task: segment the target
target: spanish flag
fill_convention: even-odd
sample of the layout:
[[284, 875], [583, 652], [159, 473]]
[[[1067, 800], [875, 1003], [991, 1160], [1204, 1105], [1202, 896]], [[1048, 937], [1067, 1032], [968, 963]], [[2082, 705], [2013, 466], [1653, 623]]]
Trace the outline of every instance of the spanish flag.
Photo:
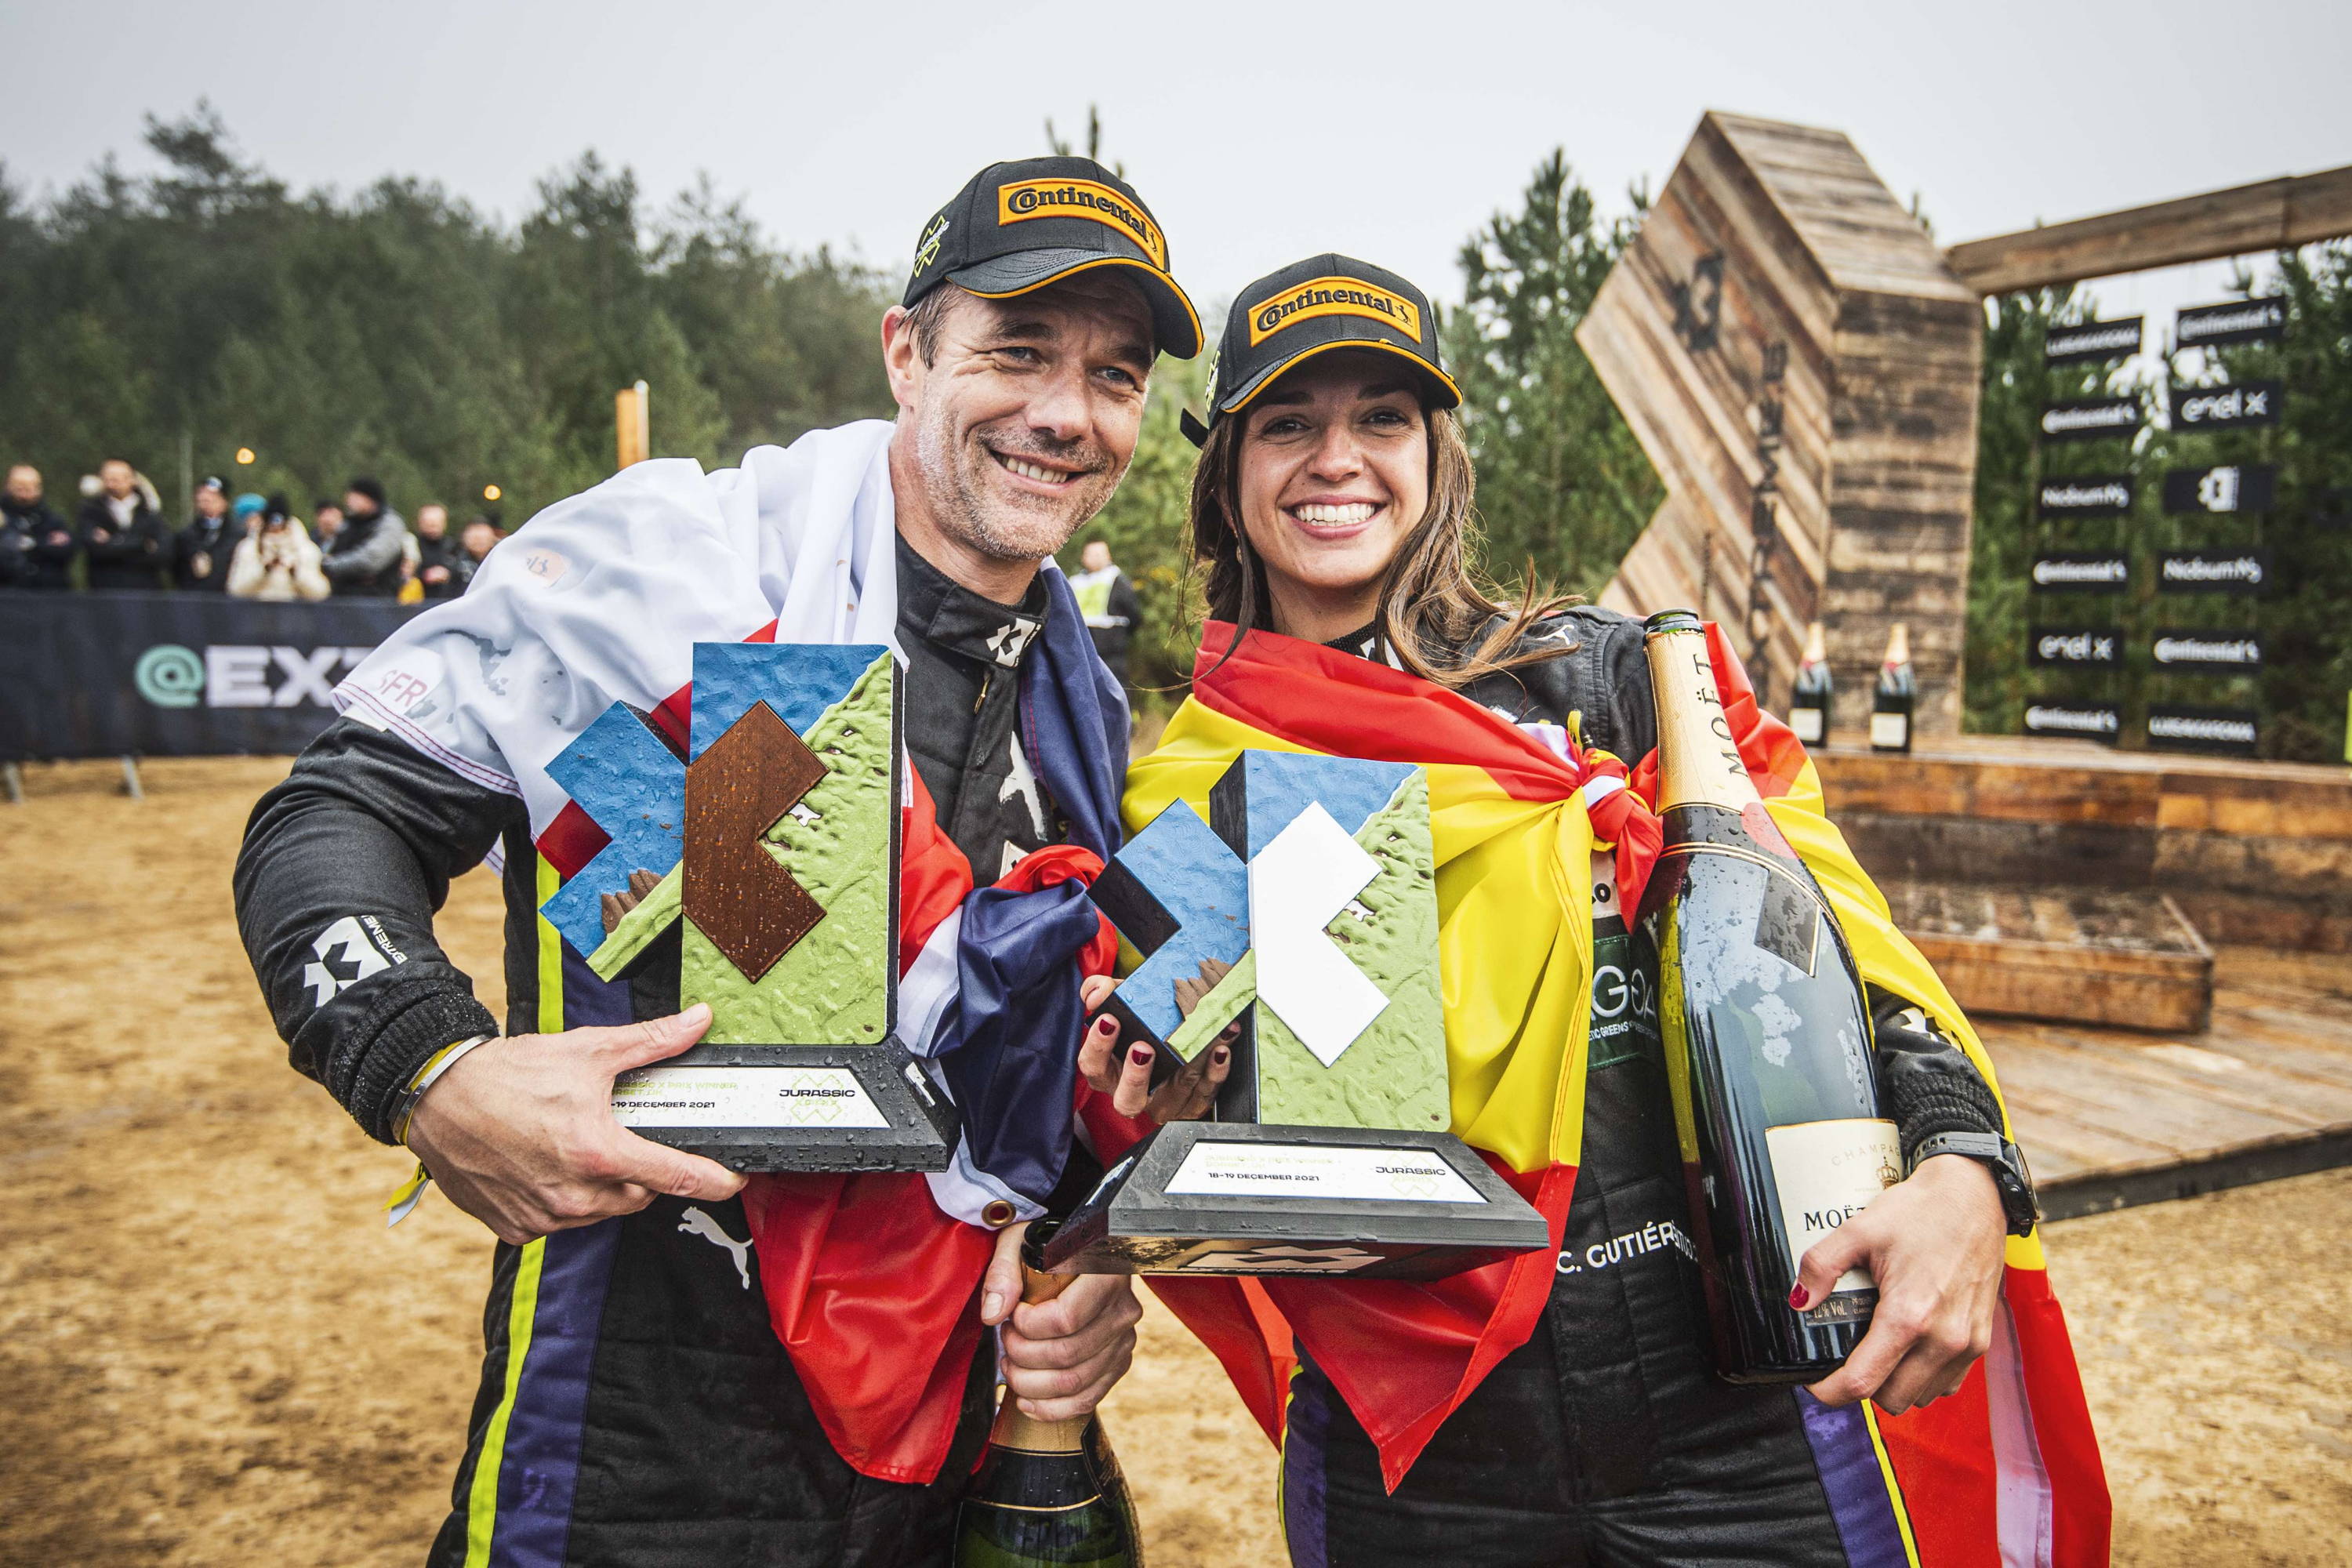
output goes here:
[[[1193, 689], [1152, 753], [1131, 765], [1123, 810], [1131, 831], [1181, 798], [1206, 816], [1211, 784], [1244, 749], [1307, 752], [1421, 764], [1428, 781], [1436, 857], [1453, 1129], [1549, 1218], [1558, 1247], [1580, 1162], [1590, 1012], [1591, 854], [1612, 847], [1627, 907], [1634, 907], [1658, 846], [1654, 754], [1633, 766], [1570, 742], [1565, 756], [1489, 709], [1410, 673], [1287, 637], [1211, 623], [1196, 659]], [[1993, 1348], [1956, 1394], [1900, 1416], [1814, 1407], [1807, 1429], [1846, 1540], [1884, 1543], [1863, 1555], [1900, 1564], [2104, 1563], [2110, 1512], [2103, 1470], [2062, 1312], [2048, 1285], [2039, 1234], [2009, 1240], [2003, 1307]], [[1447, 1415], [1534, 1330], [1550, 1292], [1555, 1256], [1545, 1250], [1436, 1282], [1154, 1279], [1154, 1289], [1218, 1356], [1268, 1435], [1278, 1442], [1294, 1335], [1328, 1375], [1378, 1447], [1392, 1491]], [[1769, 812], [1828, 896], [1865, 978], [1921, 1005], [1992, 1084], [1996, 1075], [1973, 1030], [1826, 817], [1817, 773], [1790, 730], [1761, 710], [1738, 661], [1712, 625], [1707, 631], [1724, 710]], [[1093, 1110], [1097, 1136], [1116, 1131]]]

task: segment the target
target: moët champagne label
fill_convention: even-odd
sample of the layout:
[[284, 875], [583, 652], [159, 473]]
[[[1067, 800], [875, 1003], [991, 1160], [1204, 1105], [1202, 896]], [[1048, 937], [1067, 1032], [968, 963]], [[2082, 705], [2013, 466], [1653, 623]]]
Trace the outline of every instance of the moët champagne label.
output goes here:
[[[1902, 1178], [1900, 1144], [1895, 1122], [1884, 1119], [1846, 1119], [1767, 1128], [1766, 1139], [1779, 1198], [1791, 1273], [1800, 1269], [1804, 1253]], [[1832, 1289], [1837, 1291], [1867, 1289], [1874, 1283], [1867, 1271], [1858, 1266], [1843, 1275]]]

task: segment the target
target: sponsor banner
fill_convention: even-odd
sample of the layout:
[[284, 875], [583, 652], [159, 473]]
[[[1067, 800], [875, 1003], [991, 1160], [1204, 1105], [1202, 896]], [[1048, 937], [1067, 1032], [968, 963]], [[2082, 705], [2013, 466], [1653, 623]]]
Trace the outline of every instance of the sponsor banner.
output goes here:
[[2269, 512], [2275, 502], [2276, 468], [2266, 465], [2224, 465], [2206, 468], [2168, 470], [2164, 479], [2163, 507], [2167, 513], [2200, 513]]
[[2024, 715], [2025, 730], [2029, 734], [2076, 736], [2114, 743], [2120, 731], [2120, 708], [2111, 704], [2078, 704], [2052, 702], [2029, 704]]
[[2142, 406], [2137, 396], [2120, 398], [2046, 404], [2041, 413], [2039, 426], [2042, 439], [2050, 441], [2080, 440], [2118, 437], [2127, 438], [2137, 432], [2142, 421]]
[[2173, 670], [2223, 673], [2260, 668], [2263, 660], [2260, 634], [2252, 629], [2168, 628], [2158, 631], [2152, 645], [2152, 657], [2157, 667]]
[[2044, 519], [2116, 515], [2130, 510], [2135, 496], [2134, 483], [2128, 475], [2091, 475], [2043, 479], [2038, 489], [2038, 513]]
[[2214, 593], [2255, 594], [2263, 591], [2272, 570], [2272, 551], [2265, 546], [2239, 549], [2224, 548], [2164, 552], [2158, 559], [2157, 588], [2159, 593]]
[[2122, 667], [2123, 632], [2118, 628], [2069, 628], [2035, 626], [2030, 629], [2028, 643], [2029, 664], [2041, 667], [2091, 668], [2110, 668]]
[[2036, 590], [2046, 592], [2113, 593], [2123, 591], [2129, 584], [2129, 557], [2121, 552], [2050, 552], [2035, 556], [2031, 568], [2031, 583]]
[[2175, 319], [2175, 343], [2180, 348], [2214, 346], [2278, 339], [2284, 335], [2286, 321], [2284, 299], [2272, 297], [2181, 310]]
[[2174, 430], [2247, 428], [2277, 424], [2284, 399], [2283, 384], [2276, 380], [2260, 380], [2217, 387], [2171, 389], [2170, 423]]
[[2140, 352], [2143, 334], [2143, 317], [2127, 318], [2050, 327], [2045, 337], [2045, 363], [2052, 365], [2130, 357]]
[[10, 594], [0, 601], [0, 758], [129, 755], [289, 754], [299, 751], [335, 718], [330, 693], [338, 681], [415, 609], [379, 599], [331, 600], [318, 604], [262, 604], [206, 594]]
[[2242, 755], [2254, 754], [2259, 736], [2259, 716], [2255, 710], [2164, 704], [2150, 704], [2147, 723], [2148, 743], [2153, 747]]

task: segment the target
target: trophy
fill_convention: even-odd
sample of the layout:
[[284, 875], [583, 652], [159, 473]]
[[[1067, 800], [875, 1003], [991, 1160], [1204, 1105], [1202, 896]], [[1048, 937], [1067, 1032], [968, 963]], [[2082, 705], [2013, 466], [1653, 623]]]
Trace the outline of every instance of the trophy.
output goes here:
[[1420, 1279], [1438, 1278], [1549, 1245], [1546, 1221], [1452, 1132], [1427, 783], [1417, 765], [1249, 750], [1213, 786], [1208, 823], [1186, 802], [1175, 802], [1118, 853], [1090, 894], [1142, 958], [1105, 1005], [1129, 1043], [1150, 1041], [1163, 1076], [1241, 1023], [1234, 1064], [1208, 1120], [1163, 1125], [1117, 1163], [1056, 1233], [1045, 1258], [1054, 1271], [1318, 1275]]
[[618, 1077], [610, 1104], [617, 1121], [644, 1136], [747, 1171], [944, 1170], [956, 1140], [953, 1107], [895, 1037], [900, 805], [900, 722], [893, 657], [881, 645], [695, 644], [688, 745], [683, 755], [655, 717], [616, 702], [584, 730], [546, 770], [609, 842], [541, 907], [543, 916], [601, 978], [661, 985], [675, 963], [678, 1006], [708, 1003], [713, 1020], [703, 1040], [675, 1058]]

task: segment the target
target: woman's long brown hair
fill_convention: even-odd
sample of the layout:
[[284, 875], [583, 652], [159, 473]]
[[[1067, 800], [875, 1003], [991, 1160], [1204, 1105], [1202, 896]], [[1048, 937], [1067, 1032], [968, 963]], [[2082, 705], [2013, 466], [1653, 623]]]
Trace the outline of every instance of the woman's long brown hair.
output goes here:
[[[1453, 410], [1424, 411], [1430, 452], [1430, 495], [1427, 510], [1399, 547], [1381, 584], [1376, 623], [1382, 637], [1412, 672], [1449, 688], [1459, 688], [1484, 676], [1570, 652], [1570, 641], [1511, 652], [1533, 625], [1579, 601], [1542, 588], [1529, 562], [1524, 598], [1516, 608], [1499, 600], [1496, 590], [1475, 575], [1470, 563], [1480, 531], [1475, 505], [1475, 467]], [[1242, 632], [1270, 627], [1264, 565], [1241, 522], [1237, 481], [1247, 414], [1238, 412], [1218, 419], [1202, 448], [1193, 480], [1190, 521], [1193, 559], [1207, 568], [1205, 595], [1210, 616], [1233, 623]], [[1498, 616], [1503, 620], [1465, 652], [1463, 645]]]

